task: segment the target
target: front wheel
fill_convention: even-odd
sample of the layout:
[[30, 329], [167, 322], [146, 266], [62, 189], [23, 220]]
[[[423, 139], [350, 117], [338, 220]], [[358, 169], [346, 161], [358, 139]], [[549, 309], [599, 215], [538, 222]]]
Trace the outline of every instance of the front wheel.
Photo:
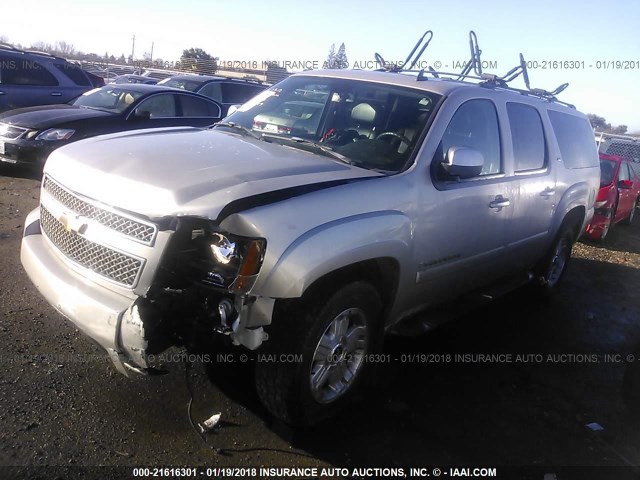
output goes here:
[[535, 269], [535, 273], [538, 278], [540, 290], [544, 293], [549, 293], [555, 289], [565, 274], [570, 258], [575, 237], [572, 229], [567, 226], [562, 226], [551, 247], [545, 256], [539, 263]]
[[262, 402], [272, 414], [289, 424], [299, 426], [311, 425], [331, 415], [346, 405], [362, 383], [371, 366], [366, 360], [377, 349], [379, 318], [382, 308], [378, 293], [374, 287], [364, 282], [353, 282], [326, 296], [318, 292], [300, 299], [292, 308], [274, 318], [269, 340], [265, 346], [265, 356], [259, 356], [256, 365], [256, 388]]

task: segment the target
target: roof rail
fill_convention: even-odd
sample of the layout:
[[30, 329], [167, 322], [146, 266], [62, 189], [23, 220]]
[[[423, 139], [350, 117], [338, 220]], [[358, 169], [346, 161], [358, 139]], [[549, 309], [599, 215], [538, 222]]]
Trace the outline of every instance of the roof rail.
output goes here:
[[[469, 33], [470, 59], [464, 66], [460, 73], [447, 72], [435, 70], [430, 66], [426, 69], [412, 70], [433, 38], [432, 30], [427, 30], [417, 42], [402, 65], [387, 63], [379, 53], [375, 53], [375, 61], [382, 66], [378, 71], [384, 71], [394, 73], [417, 73], [417, 81], [427, 81], [429, 77], [444, 80], [456, 81], [479, 80], [478, 84], [485, 87], [507, 89], [525, 95], [532, 96], [561, 104], [576, 109], [573, 105], [558, 100], [556, 96], [568, 87], [569, 83], [563, 83], [555, 89], [550, 91], [543, 89], [531, 87], [526, 62], [521, 52], [519, 56], [519, 64], [501, 76], [496, 74], [484, 73], [482, 69], [481, 57], [482, 51], [479, 47], [477, 36], [473, 29]], [[520, 76], [522, 74], [526, 89], [513, 88], [508, 84]], [[416, 51], [422, 43], [422, 47], [416, 55]]]

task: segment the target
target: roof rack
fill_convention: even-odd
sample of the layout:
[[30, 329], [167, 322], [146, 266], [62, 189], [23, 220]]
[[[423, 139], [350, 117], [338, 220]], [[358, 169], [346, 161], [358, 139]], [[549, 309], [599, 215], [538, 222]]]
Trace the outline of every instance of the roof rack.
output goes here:
[[[556, 96], [568, 87], [569, 83], [563, 83], [555, 89], [550, 91], [543, 89], [531, 87], [526, 62], [521, 52], [519, 56], [519, 64], [502, 76], [483, 72], [481, 60], [482, 51], [479, 47], [477, 36], [472, 29], [469, 34], [470, 60], [464, 66], [460, 73], [447, 72], [435, 70], [430, 66], [426, 69], [412, 70], [433, 38], [433, 32], [429, 29], [418, 41], [407, 57], [404, 63], [400, 65], [387, 63], [380, 54], [375, 53], [375, 60], [383, 67], [377, 70], [395, 73], [417, 73], [416, 81], [425, 81], [431, 78], [454, 81], [479, 80], [478, 84], [483, 87], [500, 88], [558, 103], [576, 109], [573, 105], [558, 100]], [[508, 84], [514, 80], [522, 74], [526, 89], [515, 88]], [[414, 54], [421, 44], [423, 45], [419, 52]], [[411, 61], [409, 68], [404, 67]], [[428, 40], [424, 40], [428, 35]]]
[[634, 142], [640, 142], [640, 137], [631, 135], [618, 134], [614, 134], [610, 133], [594, 131], [594, 134], [597, 138], [599, 135], [601, 141], [610, 138], [628, 140]]

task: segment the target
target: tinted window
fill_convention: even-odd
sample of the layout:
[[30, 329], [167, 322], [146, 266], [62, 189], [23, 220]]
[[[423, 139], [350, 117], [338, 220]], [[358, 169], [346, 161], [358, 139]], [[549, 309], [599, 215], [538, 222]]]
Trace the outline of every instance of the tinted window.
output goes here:
[[139, 107], [136, 110], [149, 112], [151, 118], [176, 117], [176, 112], [174, 95], [170, 94], [157, 94], [143, 101]]
[[76, 85], [83, 86], [92, 86], [89, 80], [82, 70], [78, 67], [72, 64], [68, 63], [62, 64], [54, 64], [56, 68], [73, 81]]
[[242, 104], [257, 94], [261, 89], [258, 88], [252, 85], [247, 85], [239, 83], [221, 82], [222, 94], [222, 102], [229, 104]]
[[437, 155], [441, 154], [443, 161], [450, 147], [459, 146], [474, 148], [484, 156], [484, 166], [480, 175], [496, 174], [502, 172], [499, 131], [497, 114], [493, 103], [487, 100], [472, 100], [463, 104], [456, 112], [449, 124], [439, 146]]
[[58, 82], [54, 76], [40, 63], [36, 61], [23, 59], [4, 58], [0, 60], [0, 83], [5, 84], [21, 85], [44, 86], [57, 86]]
[[587, 119], [551, 110], [548, 110], [549, 116], [558, 144], [564, 165], [568, 168], [579, 168], [594, 167], [598, 166], [598, 154], [594, 135], [591, 127]]
[[200, 98], [184, 95], [179, 96], [182, 108], [182, 117], [220, 117], [220, 112], [218, 107], [210, 102]]
[[516, 172], [543, 168], [545, 164], [545, 142], [542, 122], [538, 111], [534, 108], [525, 104], [515, 103], [507, 103], [507, 108], [513, 145], [514, 163], [514, 167]]
[[206, 96], [215, 100], [219, 102], [222, 102], [221, 82], [211, 82], [204, 85], [198, 92], [202, 95]]

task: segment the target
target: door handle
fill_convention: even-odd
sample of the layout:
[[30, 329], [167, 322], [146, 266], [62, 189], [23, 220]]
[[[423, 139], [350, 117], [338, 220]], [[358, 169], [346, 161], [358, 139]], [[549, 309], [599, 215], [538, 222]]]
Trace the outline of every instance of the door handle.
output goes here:
[[555, 194], [555, 190], [553, 188], [547, 187], [540, 193], [540, 196], [547, 198], [551, 197]]
[[505, 207], [510, 206], [510, 202], [509, 199], [505, 198], [501, 195], [497, 195], [494, 200], [489, 203], [489, 207], [498, 211]]
[[53, 92], [52, 91], [51, 96], [62, 96], [62, 93], [60, 92]]

